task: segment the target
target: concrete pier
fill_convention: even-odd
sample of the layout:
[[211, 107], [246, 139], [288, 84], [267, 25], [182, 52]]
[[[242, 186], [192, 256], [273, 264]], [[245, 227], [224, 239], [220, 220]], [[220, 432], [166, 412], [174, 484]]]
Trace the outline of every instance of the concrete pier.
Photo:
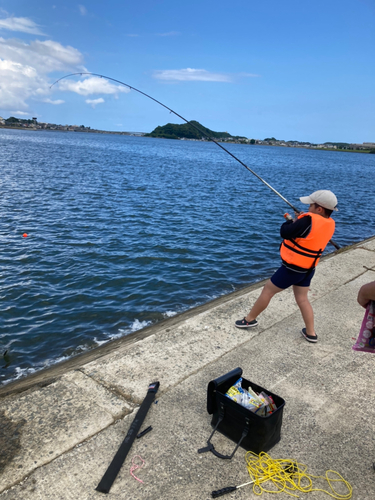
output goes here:
[[[142, 427], [152, 425], [153, 430], [135, 442], [107, 497], [115, 499], [148, 500], [190, 500], [211, 498], [211, 491], [249, 481], [244, 450], [240, 447], [232, 460], [221, 460], [210, 453], [198, 454], [197, 450], [205, 445], [211, 431], [211, 417], [207, 412], [207, 386], [209, 381], [237, 367], [242, 367], [244, 377], [282, 397], [285, 401], [280, 442], [268, 452], [272, 458], [293, 459], [308, 466], [308, 471], [314, 475], [324, 475], [327, 470], [336, 470], [352, 485], [354, 500], [375, 500], [375, 391], [374, 354], [352, 351], [365, 311], [356, 302], [358, 290], [363, 284], [375, 280], [375, 237], [326, 256], [318, 266], [309, 295], [314, 309], [318, 344], [310, 344], [300, 334], [303, 323], [290, 289], [275, 297], [266, 311], [258, 318], [260, 326], [246, 330], [235, 329], [234, 322], [244, 316], [259, 295], [263, 283], [258, 283], [167, 320], [27, 378], [0, 387], [0, 500], [102, 499], [105, 495], [94, 490], [123, 440], [152, 381], [160, 380], [160, 389]], [[234, 443], [217, 432], [213, 442], [219, 451], [226, 454], [232, 451]], [[251, 485], [224, 496], [229, 499], [255, 498]], [[145, 460], [145, 466], [134, 473], [143, 483], [133, 478], [130, 473], [132, 460], [137, 454]], [[316, 500], [332, 498], [320, 491], [299, 494], [299, 498]], [[261, 498], [275, 500], [275, 495], [265, 493]], [[291, 498], [285, 493], [280, 493], [277, 498]]]

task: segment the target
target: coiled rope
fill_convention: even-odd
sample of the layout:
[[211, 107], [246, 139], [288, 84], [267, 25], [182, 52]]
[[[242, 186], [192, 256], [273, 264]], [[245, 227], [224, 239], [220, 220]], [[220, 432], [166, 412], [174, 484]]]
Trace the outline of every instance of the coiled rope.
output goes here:
[[[245, 456], [248, 472], [253, 482], [253, 492], [257, 495], [264, 493], [279, 493], [283, 492], [299, 499], [299, 495], [292, 492], [308, 493], [315, 491], [320, 491], [325, 493], [335, 499], [340, 500], [349, 500], [352, 496], [352, 488], [349, 482], [344, 479], [338, 472], [331, 470], [327, 470], [324, 476], [316, 476], [307, 473], [307, 466], [289, 459], [273, 459], [266, 453], [262, 452], [258, 455], [250, 451]], [[313, 484], [322, 480], [329, 484], [327, 489], [317, 487]], [[334, 488], [340, 482], [346, 489], [347, 493], [340, 493]], [[271, 490], [265, 487], [270, 481], [273, 485]]]

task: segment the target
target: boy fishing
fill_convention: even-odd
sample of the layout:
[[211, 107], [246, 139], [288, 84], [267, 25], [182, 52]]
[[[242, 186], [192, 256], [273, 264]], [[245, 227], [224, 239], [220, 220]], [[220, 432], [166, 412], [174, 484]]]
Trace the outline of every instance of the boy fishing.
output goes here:
[[315, 272], [315, 268], [319, 261], [320, 257], [335, 231], [335, 223], [331, 216], [332, 212], [337, 210], [337, 198], [330, 190], [319, 190], [306, 197], [300, 197], [301, 202], [309, 205], [308, 213], [298, 213], [296, 219], [287, 220], [280, 228], [280, 234], [283, 239], [280, 248], [280, 254], [282, 261], [282, 265], [267, 282], [248, 315], [234, 323], [237, 328], [246, 328], [258, 326], [257, 316], [266, 309], [274, 295], [292, 286], [296, 302], [301, 312], [305, 325], [300, 334], [309, 342], [316, 343], [318, 338], [315, 331], [313, 310], [308, 298], [309, 286]]

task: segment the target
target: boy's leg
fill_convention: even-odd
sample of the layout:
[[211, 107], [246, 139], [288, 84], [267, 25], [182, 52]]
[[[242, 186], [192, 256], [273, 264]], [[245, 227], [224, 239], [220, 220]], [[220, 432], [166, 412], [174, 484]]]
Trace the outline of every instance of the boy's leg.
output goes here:
[[256, 301], [251, 310], [245, 319], [249, 322], [255, 320], [259, 314], [265, 310], [270, 302], [273, 296], [280, 292], [284, 290], [276, 286], [269, 279], [263, 289], [260, 296]]
[[314, 325], [314, 316], [312, 307], [308, 299], [308, 295], [309, 287], [304, 287], [293, 285], [293, 290], [296, 302], [299, 307], [306, 327], [306, 331], [307, 335], [312, 336], [316, 336]]

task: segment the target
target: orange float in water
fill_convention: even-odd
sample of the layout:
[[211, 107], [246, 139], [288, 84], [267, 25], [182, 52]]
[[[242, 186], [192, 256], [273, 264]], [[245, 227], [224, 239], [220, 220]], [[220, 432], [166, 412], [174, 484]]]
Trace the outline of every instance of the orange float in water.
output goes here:
[[25, 234], [24, 232], [23, 237], [27, 237], [28, 236], [26, 232]]

